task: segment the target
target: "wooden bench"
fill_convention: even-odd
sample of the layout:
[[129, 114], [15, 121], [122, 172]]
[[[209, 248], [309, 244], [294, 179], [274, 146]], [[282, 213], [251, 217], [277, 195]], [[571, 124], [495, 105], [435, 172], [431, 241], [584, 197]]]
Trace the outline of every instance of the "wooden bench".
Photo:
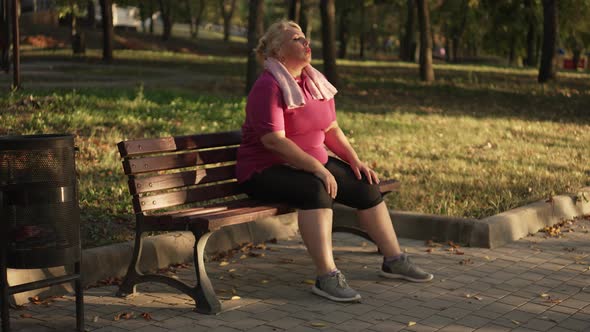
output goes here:
[[[179, 290], [194, 299], [197, 312], [212, 314], [221, 312], [221, 304], [217, 298], [206, 272], [204, 262], [204, 250], [208, 239], [214, 231], [226, 226], [254, 221], [258, 219], [294, 212], [294, 209], [286, 205], [265, 203], [249, 199], [240, 189], [236, 181], [234, 173], [237, 149], [241, 141], [241, 133], [237, 131], [229, 132], [149, 139], [128, 140], [118, 143], [124, 171], [127, 177], [136, 219], [136, 233], [134, 251], [127, 273], [118, 291], [119, 297], [134, 294], [136, 284], [147, 282], [157, 282], [164, 283]], [[142, 274], [139, 269], [139, 265], [142, 248], [142, 239], [147, 231], [191, 231], [195, 236], [194, 259], [197, 284], [192, 286], [170, 277], [154, 274]], [[347, 226], [340, 226], [335, 220], [333, 231], [347, 231], [370, 239], [367, 234], [359, 228]], [[383, 194], [398, 190], [400, 184], [394, 180], [380, 182], [380, 188]]]

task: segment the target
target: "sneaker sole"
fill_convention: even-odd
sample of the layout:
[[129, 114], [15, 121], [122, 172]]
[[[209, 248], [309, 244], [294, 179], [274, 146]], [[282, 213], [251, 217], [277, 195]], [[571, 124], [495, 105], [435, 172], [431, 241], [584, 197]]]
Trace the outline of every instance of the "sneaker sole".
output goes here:
[[341, 298], [335, 297], [323, 291], [315, 286], [313, 286], [312, 289], [312, 293], [324, 297], [333, 301], [340, 302], [357, 302], [361, 300], [361, 298], [360, 294], [358, 294], [354, 297], [350, 298]]
[[386, 278], [393, 279], [404, 279], [410, 281], [419, 283], [424, 282], [430, 282], [435, 277], [431, 274], [429, 274], [429, 277], [425, 279], [417, 279], [407, 276], [399, 274], [397, 274], [387, 273], [383, 271], [379, 271], [379, 275]]

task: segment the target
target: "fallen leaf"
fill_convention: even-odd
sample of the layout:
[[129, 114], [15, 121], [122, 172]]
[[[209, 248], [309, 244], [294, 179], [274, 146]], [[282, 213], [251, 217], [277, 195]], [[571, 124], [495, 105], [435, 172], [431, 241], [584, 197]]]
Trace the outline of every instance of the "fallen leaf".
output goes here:
[[520, 322], [515, 320], [511, 320], [512, 323], [516, 325], [520, 325]]
[[221, 261], [223, 262], [220, 262], [219, 266], [221, 267], [226, 266], [230, 263], [226, 261]]
[[244, 259], [248, 257], [248, 256], [244, 254], [240, 256], [240, 259]]
[[95, 323], [98, 322], [99, 318], [99, 316], [93, 316], [92, 321], [93, 322]]
[[117, 321], [121, 319], [125, 319], [127, 320], [132, 318], [133, 317], [133, 313], [123, 312], [124, 313], [120, 313], [114, 316], [114, 320]]
[[264, 284], [268, 283], [270, 281], [266, 280], [262, 280], [261, 283]]
[[152, 319], [152, 317], [150, 313], [144, 312], [145, 313], [141, 313], [141, 317], [145, 319], [147, 321], [151, 321]]
[[549, 294], [543, 293], [539, 295], [541, 296], [540, 297], [546, 298], [549, 297]]
[[464, 255], [464, 252], [457, 250], [455, 252], [456, 255]]
[[413, 321], [409, 321], [407, 325], [407, 326], [411, 327], [409, 326], [412, 326], [416, 325], [416, 322]]
[[472, 296], [472, 295], [468, 293], [464, 295], [466, 298], [471, 298]]
[[310, 279], [307, 279], [303, 281], [303, 283], [311, 285], [315, 285], [315, 281]]
[[242, 298], [239, 296], [235, 295], [231, 297], [231, 300], [239, 300]]
[[489, 256], [485, 256], [484, 258], [489, 261], [490, 259], [490, 257]]
[[325, 323], [317, 322], [313, 322], [312, 321], [311, 326], [316, 327], [326, 327], [326, 324]]
[[232, 273], [230, 272], [234, 272], [237, 270], [234, 268], [232, 268], [227, 271], [229, 272]]
[[431, 248], [429, 248], [425, 250], [427, 253], [432, 253], [433, 249]]
[[33, 316], [29, 313], [24, 313], [19, 316], [22, 318], [32, 318]]

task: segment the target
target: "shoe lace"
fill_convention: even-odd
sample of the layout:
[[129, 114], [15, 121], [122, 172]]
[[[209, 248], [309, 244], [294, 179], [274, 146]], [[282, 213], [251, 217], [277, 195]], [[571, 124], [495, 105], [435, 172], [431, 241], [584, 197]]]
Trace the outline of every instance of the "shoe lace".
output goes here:
[[338, 273], [337, 276], [338, 283], [339, 287], [344, 288], [348, 288], [348, 285], [345, 277], [342, 273]]

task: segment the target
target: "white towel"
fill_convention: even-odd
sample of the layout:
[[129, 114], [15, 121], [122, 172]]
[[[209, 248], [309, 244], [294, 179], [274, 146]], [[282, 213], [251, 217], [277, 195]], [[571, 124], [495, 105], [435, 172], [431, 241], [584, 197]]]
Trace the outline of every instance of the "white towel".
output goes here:
[[[301, 89], [284, 65], [274, 58], [269, 58], [265, 60], [264, 65], [265, 69], [269, 71], [277, 81], [282, 92], [284, 101], [288, 109], [297, 108], [305, 105], [305, 100], [304, 95]], [[338, 91], [321, 73], [310, 65], [307, 65], [303, 70], [309, 78], [309, 89], [313, 99], [326, 100], [332, 99]]]

